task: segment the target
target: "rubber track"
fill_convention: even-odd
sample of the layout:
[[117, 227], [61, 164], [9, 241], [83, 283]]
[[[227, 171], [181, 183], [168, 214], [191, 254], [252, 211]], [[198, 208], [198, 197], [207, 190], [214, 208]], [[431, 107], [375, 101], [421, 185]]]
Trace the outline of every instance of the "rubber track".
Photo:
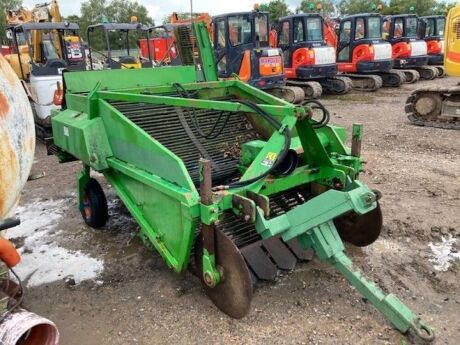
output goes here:
[[460, 95], [460, 86], [457, 86], [448, 88], [438, 87], [433, 86], [431, 87], [426, 87], [420, 88], [416, 90], [410, 95], [406, 101], [405, 110], [408, 117], [409, 121], [415, 125], [447, 129], [451, 129], [460, 130], [460, 117], [454, 120], [448, 121], [428, 121], [421, 118], [417, 115], [415, 110], [414, 103], [417, 97], [421, 93], [429, 93], [440, 94], [446, 97], [453, 94]]
[[321, 97], [323, 90], [323, 89], [320, 83], [315, 81], [292, 80], [287, 80], [287, 85], [291, 85], [296, 87], [307, 88], [313, 90], [312, 96], [308, 96], [306, 92], [304, 92], [304, 99], [316, 99]]
[[[439, 73], [437, 68], [433, 66], [430, 66], [426, 65], [418, 68], [417, 69], [419, 72], [422, 79], [429, 80], [433, 80], [437, 78]], [[428, 78], [424, 78], [422, 73], [428, 71], [432, 73], [430, 77]]]
[[294, 86], [290, 86], [288, 83], [288, 86], [277, 87], [277, 88], [265, 90], [267, 92], [274, 96], [293, 104], [301, 102], [305, 98], [305, 94], [301, 87]]
[[373, 81], [373, 86], [370, 88], [363, 88], [355, 86], [355, 83], [353, 83], [353, 89], [361, 91], [373, 92], [379, 89], [383, 86], [383, 81], [381, 77], [377, 75], [355, 74], [347, 74], [349, 73], [341, 75], [350, 78], [353, 82], [353, 79], [369, 79]]
[[385, 84], [385, 82], [384, 78], [382, 78], [383, 82], [383, 87], [398, 87], [405, 83], [406, 81], [406, 76], [404, 72], [400, 70], [394, 69], [389, 70], [391, 71], [384, 73], [379, 74], [382, 75], [389, 75], [394, 74], [398, 76], [400, 81], [398, 84]]
[[342, 82], [343, 83], [343, 87], [341, 91], [340, 92], [333, 90], [327, 90], [329, 93], [341, 95], [339, 94], [346, 94], [353, 90], [353, 82], [349, 77], [343, 76], [336, 76], [329, 79], [332, 79], [337, 80]]
[[447, 76], [447, 74], [444, 66], [440, 65], [435, 65], [432, 67], [435, 67], [438, 71], [438, 78], [443, 78]]
[[411, 78], [407, 78], [407, 75], [406, 78], [406, 83], [411, 84], [412, 84], [420, 80], [420, 74], [417, 70], [407, 69], [400, 69], [400, 71], [406, 74], [410, 74], [411, 76]]

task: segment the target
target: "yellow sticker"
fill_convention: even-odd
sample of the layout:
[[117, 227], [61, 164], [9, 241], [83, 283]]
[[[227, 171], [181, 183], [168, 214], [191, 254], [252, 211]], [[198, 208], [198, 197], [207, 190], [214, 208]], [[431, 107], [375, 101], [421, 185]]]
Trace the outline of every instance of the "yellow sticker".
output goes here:
[[275, 162], [277, 157], [277, 153], [273, 152], [268, 152], [265, 158], [262, 162], [261, 164], [264, 166], [269, 167], [273, 166], [273, 165]]

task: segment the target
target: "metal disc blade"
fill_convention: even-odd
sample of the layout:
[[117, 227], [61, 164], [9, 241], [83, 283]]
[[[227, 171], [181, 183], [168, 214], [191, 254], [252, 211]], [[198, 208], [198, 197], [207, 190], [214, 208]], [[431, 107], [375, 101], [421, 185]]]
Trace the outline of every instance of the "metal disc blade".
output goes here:
[[374, 210], [362, 215], [358, 215], [355, 213], [350, 213], [335, 219], [334, 223], [342, 240], [361, 247], [369, 245], [375, 241], [380, 236], [383, 220], [380, 206], [377, 202], [377, 206]]
[[206, 293], [215, 305], [223, 312], [233, 318], [243, 318], [249, 311], [253, 293], [252, 281], [250, 273], [244, 259], [239, 250], [235, 245], [223, 232], [216, 230], [215, 237], [216, 264], [222, 273], [222, 279], [220, 283], [213, 288], [211, 288], [204, 283], [202, 275], [202, 262], [203, 244], [201, 232], [196, 240], [195, 251], [195, 261], [199, 277]]

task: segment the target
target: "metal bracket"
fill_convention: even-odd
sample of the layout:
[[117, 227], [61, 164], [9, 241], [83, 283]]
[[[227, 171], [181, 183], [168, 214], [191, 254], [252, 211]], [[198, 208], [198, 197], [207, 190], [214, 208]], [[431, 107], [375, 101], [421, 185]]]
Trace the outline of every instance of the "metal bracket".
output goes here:
[[233, 208], [237, 210], [237, 215], [238, 213], [240, 217], [244, 219], [244, 221], [254, 223], [256, 219], [256, 205], [254, 201], [252, 200], [237, 194], [235, 194], [232, 198], [232, 204]]
[[352, 156], [359, 157], [361, 156], [361, 149], [363, 134], [363, 126], [362, 124], [358, 124], [354, 123], [352, 129], [352, 145], [351, 152]]
[[[221, 278], [220, 274], [217, 269], [215, 263], [215, 229], [214, 222], [210, 223], [211, 224], [202, 223], [201, 229], [201, 233], [203, 237], [203, 244], [202, 269], [204, 282], [210, 287], [215, 287], [220, 282]], [[208, 209], [212, 206], [212, 178], [211, 174], [212, 170], [211, 161], [206, 159], [201, 158], [199, 161], [200, 171], [200, 193], [202, 208], [205, 207]]]
[[264, 214], [265, 218], [268, 218], [270, 215], [270, 204], [269, 199], [267, 196], [255, 193], [251, 191], [247, 191], [246, 196], [250, 199], [254, 201], [257, 206], [257, 207], [261, 208]]
[[411, 330], [419, 337], [425, 340], [430, 341], [434, 339], [434, 333], [429, 326], [423, 323], [417, 315], [404, 304], [395, 296], [391, 294], [387, 295], [375, 284], [366, 280], [360, 271], [354, 267], [352, 261], [348, 258], [344, 252], [344, 245], [332, 221], [329, 221], [314, 228], [310, 231], [298, 237], [300, 242], [305, 249], [311, 248], [315, 250], [320, 260], [328, 262], [334, 266], [349, 282], [353, 286], [381, 312], [400, 332], [405, 333]]

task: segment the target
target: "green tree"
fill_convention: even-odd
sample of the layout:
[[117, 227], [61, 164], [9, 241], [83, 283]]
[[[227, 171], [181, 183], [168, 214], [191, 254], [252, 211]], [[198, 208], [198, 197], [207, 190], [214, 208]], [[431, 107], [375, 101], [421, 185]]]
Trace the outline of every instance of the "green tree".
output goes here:
[[438, 4], [436, 0], [391, 0], [388, 7], [384, 9], [384, 14], [402, 14], [409, 13], [412, 6], [414, 8], [414, 12], [420, 16], [435, 14], [435, 9]]
[[334, 13], [335, 13], [335, 8], [334, 3], [332, 0], [328, 0], [318, 1], [317, 2], [306, 0], [302, 0], [300, 4], [296, 9], [296, 13], [302, 13], [300, 12], [306, 13], [311, 12], [310, 7], [313, 5], [314, 10], [313, 11], [317, 12], [317, 4], [321, 4], [322, 9], [321, 9], [320, 13], [326, 16], [330, 15]]
[[[100, 23], [106, 20], [117, 23], [131, 23], [131, 16], [136, 16], [139, 23], [145, 24], [150, 26], [154, 26], [154, 21], [148, 14], [146, 7], [142, 5], [137, 1], [127, 0], [114, 0], [110, 1], [104, 0], [88, 0], [82, 3], [80, 10], [81, 14], [79, 22], [83, 37], [87, 40], [87, 26]], [[91, 36], [91, 46], [97, 50], [103, 50], [105, 46], [105, 42], [102, 30], [96, 30]], [[115, 48], [123, 43], [121, 33], [110, 33], [110, 40]], [[130, 42], [137, 42], [136, 34], [132, 33], [130, 37]]]
[[0, 0], [0, 43], [5, 44], [7, 44], [7, 39], [5, 30], [7, 25], [6, 20], [5, 11], [8, 10], [14, 10], [18, 9], [23, 6], [22, 5], [22, 0]]
[[436, 14], [440, 15], [444, 14], [447, 15], [448, 11], [453, 7], [455, 6], [455, 3], [451, 2], [442, 1], [442, 2], [437, 3], [433, 13]]
[[339, 12], [343, 15], [349, 15], [359, 13], [364, 13], [371, 12], [371, 8], [372, 4], [378, 5], [378, 2], [375, 3], [371, 1], [367, 0], [341, 0], [338, 4]]
[[112, 0], [106, 8], [107, 18], [108, 16], [109, 21], [122, 23], [130, 22], [131, 16], [137, 16], [138, 22], [144, 24], [154, 26], [154, 21], [148, 14], [147, 8], [139, 3], [138, 1], [126, 0]]
[[289, 9], [285, 1], [286, 0], [273, 0], [266, 4], [262, 4], [260, 7], [261, 10], [268, 11], [270, 16], [270, 21], [273, 23], [277, 22], [280, 18], [288, 15], [293, 13], [289, 10]]
[[71, 23], [75, 23], [80, 24], [81, 22], [81, 18], [77, 15], [71, 15], [66, 17], [65, 16], [64, 20]]

